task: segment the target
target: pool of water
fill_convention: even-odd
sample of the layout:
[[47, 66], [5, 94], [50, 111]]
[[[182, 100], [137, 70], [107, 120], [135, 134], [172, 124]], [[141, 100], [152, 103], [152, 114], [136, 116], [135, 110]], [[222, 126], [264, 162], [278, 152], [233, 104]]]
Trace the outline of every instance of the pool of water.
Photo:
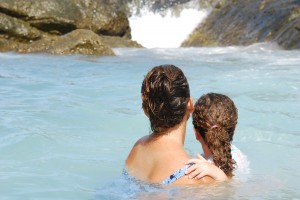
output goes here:
[[[299, 51], [283, 51], [270, 44], [257, 44], [250, 47], [149, 49], [114, 49], [117, 57], [57, 56], [40, 54], [36, 55], [0, 54], [0, 187], [0, 199], [163, 199], [300, 199], [298, 180], [300, 176], [300, 62]], [[151, 67], [161, 64], [173, 64], [181, 68], [187, 76], [193, 98], [197, 99], [203, 94], [209, 92], [219, 92], [230, 96], [235, 102], [239, 111], [239, 119], [234, 141], [235, 145], [248, 157], [250, 173], [235, 177], [230, 183], [193, 187], [163, 187], [144, 184], [126, 179], [122, 174], [126, 157], [135, 141], [140, 137], [150, 132], [149, 124], [141, 109], [140, 88], [144, 76]], [[189, 120], [185, 147], [191, 156], [202, 152], [200, 145], [194, 138], [191, 121]]]

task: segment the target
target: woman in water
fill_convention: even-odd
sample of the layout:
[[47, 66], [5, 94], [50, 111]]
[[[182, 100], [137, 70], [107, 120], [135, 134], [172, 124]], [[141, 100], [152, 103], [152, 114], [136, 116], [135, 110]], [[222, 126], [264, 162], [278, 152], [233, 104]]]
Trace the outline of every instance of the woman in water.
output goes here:
[[205, 173], [202, 173], [203, 178], [199, 179], [189, 179], [184, 173], [192, 164], [186, 165], [184, 161], [191, 159], [184, 149], [184, 144], [186, 132], [186, 125], [190, 115], [194, 109], [192, 100], [190, 96], [189, 86], [186, 77], [180, 69], [172, 65], [161, 65], [153, 68], [146, 76], [143, 81], [141, 91], [142, 101], [142, 105], [145, 115], [149, 118], [151, 127], [152, 133], [141, 138], [136, 142], [128, 156], [125, 167], [128, 174], [140, 180], [153, 183], [158, 183], [167, 184], [171, 183], [178, 184], [190, 184], [211, 182], [215, 179], [221, 181], [227, 179], [226, 175], [216, 166], [205, 161], [202, 162], [204, 166], [200, 169], [205, 169]]
[[[209, 93], [204, 95], [196, 102], [194, 111], [192, 116], [196, 139], [201, 143], [204, 154], [204, 158], [219, 167], [229, 178], [233, 176], [233, 170], [235, 169], [236, 161], [232, 158], [235, 157], [238, 161], [243, 155], [235, 146], [231, 144], [236, 126], [238, 117], [238, 111], [233, 101], [226, 95], [214, 93]], [[193, 163], [195, 164], [187, 170], [186, 173], [190, 173], [191, 178], [199, 178], [203, 177], [202, 172], [202, 162], [203, 158], [199, 156], [199, 159], [191, 159], [186, 164]]]

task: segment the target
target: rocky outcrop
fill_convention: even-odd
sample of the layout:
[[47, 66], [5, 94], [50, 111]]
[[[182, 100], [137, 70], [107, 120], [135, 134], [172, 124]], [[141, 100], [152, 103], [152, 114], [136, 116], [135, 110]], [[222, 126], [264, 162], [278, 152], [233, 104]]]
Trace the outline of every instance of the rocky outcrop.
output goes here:
[[[48, 38], [40, 40], [29, 45], [23, 46], [19, 46], [19, 52], [26, 53], [39, 53], [44, 52], [52, 54], [66, 55], [71, 54], [99, 55], [108, 56], [115, 55], [111, 48], [106, 45], [101, 36], [99, 36], [90, 30], [82, 29], [78, 29], [60, 37], [54, 37], [51, 39]], [[84, 37], [81, 36], [84, 35]]]
[[219, 4], [210, 14], [204, 22], [200, 24], [182, 44], [181, 47], [200, 46], [218, 46], [241, 45], [248, 45], [260, 42], [276, 42], [285, 49], [300, 49], [300, 0], [226, 0]]
[[[111, 48], [118, 47], [141, 47], [142, 46], [131, 40], [131, 33], [128, 19], [125, 13], [120, 10], [115, 2], [110, 2], [106, 0], [30, 0], [23, 1], [13, 0], [0, 0], [0, 51], [15, 51], [24, 53], [33, 52], [44, 52], [58, 54], [70, 54], [74, 53], [79, 54], [113, 55]], [[104, 37], [116, 38], [109, 40]], [[120, 46], [115, 42], [120, 41]]]

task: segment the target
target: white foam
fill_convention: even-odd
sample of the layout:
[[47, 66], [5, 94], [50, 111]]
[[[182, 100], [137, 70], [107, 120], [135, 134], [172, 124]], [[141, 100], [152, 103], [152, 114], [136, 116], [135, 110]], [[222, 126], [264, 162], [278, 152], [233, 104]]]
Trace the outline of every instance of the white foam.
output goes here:
[[142, 45], [147, 48], [175, 48], [180, 47], [180, 45], [194, 29], [207, 15], [207, 11], [189, 8], [187, 8], [182, 10], [179, 16], [174, 16], [171, 10], [166, 11], [166, 15], [162, 15], [159, 13], [154, 13], [150, 11], [142, 11], [143, 14], [138, 16], [136, 15], [129, 18], [131, 29], [132, 39], [138, 42]]

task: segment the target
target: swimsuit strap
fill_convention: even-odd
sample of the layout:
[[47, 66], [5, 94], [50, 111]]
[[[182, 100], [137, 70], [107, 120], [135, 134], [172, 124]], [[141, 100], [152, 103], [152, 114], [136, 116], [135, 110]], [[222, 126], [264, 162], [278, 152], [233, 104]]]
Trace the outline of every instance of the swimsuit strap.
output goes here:
[[178, 170], [171, 175], [163, 181], [162, 180], [161, 184], [169, 184], [174, 182], [178, 179], [184, 176], [185, 175], [185, 171], [194, 164], [190, 164]]

